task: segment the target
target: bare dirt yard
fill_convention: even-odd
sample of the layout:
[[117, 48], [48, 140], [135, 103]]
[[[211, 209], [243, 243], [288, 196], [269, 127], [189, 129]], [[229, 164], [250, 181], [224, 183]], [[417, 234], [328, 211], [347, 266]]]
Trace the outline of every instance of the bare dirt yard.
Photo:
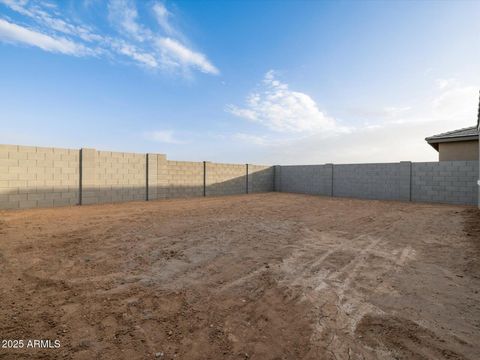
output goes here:
[[480, 359], [480, 212], [472, 207], [329, 198], [304, 195], [271, 193], [265, 194], [19, 211], [0, 211], [0, 339], [60, 339], [61, 347], [54, 349], [0, 348], [0, 359], [329, 359]]

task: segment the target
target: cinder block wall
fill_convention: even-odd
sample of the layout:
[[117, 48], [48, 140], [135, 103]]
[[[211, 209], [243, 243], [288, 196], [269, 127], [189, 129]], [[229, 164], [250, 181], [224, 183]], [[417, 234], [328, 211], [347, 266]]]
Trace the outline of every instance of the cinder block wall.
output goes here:
[[238, 194], [243, 194], [247, 193], [247, 166], [238, 164], [226, 164], [207, 162], [205, 163], [206, 179], [206, 195], [209, 196], [229, 195]]
[[204, 166], [203, 162], [172, 161], [167, 160], [167, 181], [164, 193], [166, 198], [188, 197], [204, 196]]
[[319, 195], [332, 196], [332, 171], [333, 167], [330, 163], [325, 165], [307, 165], [285, 166], [281, 166], [277, 175], [280, 191], [284, 192], [301, 193]]
[[399, 163], [286, 166], [268, 166], [245, 164], [225, 164], [206, 162], [170, 161], [162, 154], [142, 154], [100, 151], [85, 148], [80, 150], [10, 145], [0, 145], [0, 209], [11, 209], [104, 203], [137, 200], [148, 200], [181, 197], [228, 195], [272, 191], [277, 191], [348, 197], [477, 205], [479, 200], [477, 183], [480, 169], [478, 161], [447, 161], [423, 163], [403, 162]]
[[79, 150], [39, 147], [8, 145], [0, 145], [0, 209], [12, 209], [38, 207], [46, 207], [74, 205], [79, 202]]
[[[272, 191], [274, 187], [274, 174], [273, 167], [252, 165], [224, 164], [204, 162], [170, 161], [162, 154], [143, 154], [101, 151], [85, 148], [79, 150], [8, 145], [0, 145], [0, 209], [9, 209], [95, 204], [137, 200], [150, 200], [181, 197], [246, 194], [248, 188], [251, 192]], [[247, 177], [247, 170], [253, 172]]]
[[261, 165], [248, 164], [248, 193], [269, 192], [274, 191], [274, 167]]
[[478, 187], [476, 183], [479, 171], [478, 166], [478, 161], [443, 161], [436, 163], [428, 162], [412, 163], [412, 201], [438, 202], [442, 203], [461, 204], [476, 205], [478, 200]]
[[333, 195], [341, 197], [355, 197], [369, 199], [392, 200], [397, 200], [410, 201], [410, 174], [411, 162], [403, 162], [401, 163], [386, 163], [364, 164], [342, 164], [334, 166], [333, 183]]
[[118, 152], [97, 151], [96, 166], [95, 172], [96, 178], [96, 185], [97, 203], [106, 203], [127, 201], [142, 200], [146, 200], [146, 158], [145, 154], [126, 153]]
[[275, 166], [275, 183], [276, 191], [301, 193], [343, 197], [349, 197], [371, 199], [434, 202], [454, 204], [477, 205], [479, 196], [477, 182], [479, 171], [479, 163], [475, 161], [443, 161], [439, 162], [426, 162], [420, 163], [402, 162], [398, 163], [319, 165], [291, 166]]

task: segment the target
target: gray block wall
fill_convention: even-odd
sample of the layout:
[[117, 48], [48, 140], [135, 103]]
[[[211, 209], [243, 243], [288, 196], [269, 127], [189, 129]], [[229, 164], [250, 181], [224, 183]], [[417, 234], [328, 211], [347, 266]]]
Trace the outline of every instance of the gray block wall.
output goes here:
[[326, 165], [307, 165], [285, 166], [281, 166], [280, 169], [281, 175], [279, 176], [280, 188], [282, 192], [303, 193], [308, 194], [332, 196], [332, 175], [333, 165], [328, 164]]
[[391, 163], [323, 165], [287, 166], [275, 166], [275, 181], [276, 191], [369, 199], [432, 202], [452, 204], [477, 205], [479, 198], [477, 180], [479, 176], [479, 161], [448, 161], [413, 163], [409, 162]]
[[412, 164], [412, 201], [431, 202], [476, 205], [478, 200], [478, 187], [476, 183], [479, 171], [477, 161], [442, 161], [440, 162], [424, 162]]
[[277, 165], [273, 167], [274, 187], [274, 191], [279, 192], [281, 192], [281, 169], [282, 167], [278, 165]]
[[411, 163], [406, 162], [400, 163], [386, 163], [364, 164], [343, 164], [334, 166], [333, 185], [333, 195], [341, 197], [350, 197], [370, 199], [391, 200], [398, 200], [409, 201], [410, 197], [410, 175]]

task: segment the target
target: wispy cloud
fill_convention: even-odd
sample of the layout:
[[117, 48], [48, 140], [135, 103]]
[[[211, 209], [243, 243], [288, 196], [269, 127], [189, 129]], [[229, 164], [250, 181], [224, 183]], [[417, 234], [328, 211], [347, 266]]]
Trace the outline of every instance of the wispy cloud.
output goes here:
[[162, 143], [173, 144], [182, 144], [186, 143], [186, 142], [176, 138], [175, 134], [173, 130], [158, 130], [156, 131], [148, 132], [144, 134], [147, 139], [158, 142]]
[[111, 43], [112, 48], [120, 54], [124, 55], [132, 59], [138, 63], [136, 64], [142, 65], [148, 68], [158, 68], [158, 62], [154, 55], [148, 52], [144, 52], [140, 50], [134, 45], [130, 43], [123, 40], [116, 40]]
[[160, 3], [156, 3], [153, 5], [153, 9], [157, 22], [164, 32], [169, 35], [173, 35], [177, 33], [178, 32], [174, 28], [170, 23], [170, 19], [172, 15], [172, 13], [166, 8], [164, 4]]
[[165, 62], [171, 64], [185, 68], [189, 68], [191, 67], [196, 68], [202, 72], [210, 74], [219, 74], [219, 70], [213, 65], [210, 62], [203, 54], [193, 51], [176, 40], [169, 38], [158, 38], [156, 42], [159, 50], [162, 55]]
[[142, 42], [146, 40], [152, 36], [149, 30], [148, 30], [138, 23], [138, 13], [134, 3], [128, 0], [110, 0], [108, 4], [108, 12], [109, 18], [112, 23], [120, 28], [120, 30], [125, 32], [136, 40]]
[[100, 31], [93, 26], [83, 23], [79, 20], [70, 20], [55, 3], [33, 2], [26, 0], [0, 0], [0, 3], [22, 16], [24, 20], [31, 23], [26, 26], [10, 19], [1, 18], [0, 41], [12, 43], [21, 43], [37, 47], [47, 51], [78, 56], [102, 56], [123, 61], [127, 59], [143, 68], [187, 74], [194, 70], [209, 74], [219, 74], [219, 70], [215, 67], [205, 54], [192, 49], [187, 39], [170, 21], [172, 14], [163, 3], [144, 3], [147, 7], [146, 15], [155, 19], [160, 29], [152, 29], [142, 23], [135, 3], [130, 0], [110, 0], [105, 8], [106, 12], [105, 16], [112, 26], [111, 32]]
[[259, 89], [249, 94], [244, 107], [239, 107], [235, 105], [227, 105], [226, 111], [234, 115], [263, 125], [276, 132], [302, 133], [318, 133], [320, 132], [329, 133], [347, 130], [342, 127], [331, 117], [321, 110], [315, 101], [306, 93], [291, 90], [288, 85], [278, 80], [274, 71], [270, 70], [265, 75]]
[[47, 3], [34, 3], [24, 0], [0, 0], [0, 3], [2, 3], [14, 11], [26, 17], [34, 20], [38, 24], [43, 26], [45, 30], [49, 30], [77, 37], [88, 42], [98, 41], [103, 40], [101, 36], [93, 33], [93, 31], [89, 26], [78, 24], [74, 24], [71, 20], [58, 17], [59, 13], [55, 4]]
[[0, 19], [0, 38], [4, 40], [5, 42], [18, 43], [36, 47], [49, 52], [59, 53], [76, 56], [94, 55], [95, 54], [94, 50], [88, 48], [83, 45], [62, 37], [54, 37], [7, 21], [3, 19]]

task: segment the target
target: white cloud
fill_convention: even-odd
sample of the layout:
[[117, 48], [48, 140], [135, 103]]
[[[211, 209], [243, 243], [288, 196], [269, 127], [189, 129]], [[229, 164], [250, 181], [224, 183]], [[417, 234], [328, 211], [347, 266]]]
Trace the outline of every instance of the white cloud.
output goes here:
[[271, 70], [265, 74], [262, 84], [260, 89], [248, 95], [245, 107], [240, 107], [233, 105], [227, 105], [226, 111], [236, 116], [241, 117], [247, 120], [259, 123], [274, 131], [294, 133], [300, 132], [309, 133], [335, 133], [339, 131], [344, 132], [345, 128], [338, 125], [336, 121], [321, 111], [315, 101], [307, 94], [301, 92], [290, 90], [288, 85], [277, 80], [275, 76], [275, 72]]
[[195, 69], [208, 74], [219, 74], [218, 69], [208, 60], [207, 56], [199, 52], [194, 51], [184, 44], [189, 41], [169, 22], [169, 18], [174, 15], [161, 3], [144, 3], [156, 19], [165, 34], [158, 34], [140, 22], [139, 15], [134, 2], [130, 0], [110, 0], [106, 6], [110, 22], [117, 31], [117, 35], [101, 34], [92, 27], [83, 23], [77, 19], [73, 21], [61, 13], [54, 3], [21, 0], [0, 0], [0, 3], [21, 15], [32, 24], [27, 27], [2, 19], [2, 32], [0, 40], [16, 43], [22, 43], [36, 46], [46, 51], [57, 52], [69, 55], [92, 55], [105, 56], [110, 59], [123, 61], [127, 59], [144, 68], [189, 74], [191, 70]]
[[157, 22], [160, 26], [165, 32], [165, 33], [169, 35], [177, 33], [171, 25], [169, 19], [172, 15], [168, 9], [161, 3], [155, 3], [152, 8], [156, 18]]
[[87, 42], [98, 41], [103, 40], [100, 35], [93, 33], [92, 29], [84, 25], [74, 24], [67, 19], [62, 19], [50, 14], [49, 11], [53, 11], [56, 12], [56, 5], [45, 2], [37, 4], [31, 4], [27, 1], [21, 0], [0, 0], [0, 2], [7, 6], [14, 11], [18, 12], [18, 13], [33, 19], [38, 23], [41, 24], [49, 29], [63, 33], [63, 34], [76, 36]]
[[158, 68], [158, 63], [154, 55], [146, 52], [142, 52], [133, 45], [124, 41], [112, 41], [112, 47], [120, 53], [129, 57], [136, 61], [138, 63], [150, 68]]
[[125, 31], [135, 39], [139, 41], [144, 41], [152, 36], [149, 30], [146, 29], [137, 22], [138, 17], [138, 13], [136, 8], [133, 2], [129, 0], [110, 0], [108, 5], [109, 17], [112, 22], [120, 27], [120, 29]]
[[180, 65], [187, 68], [192, 67], [196, 68], [202, 72], [212, 74], [219, 74], [219, 70], [212, 64], [208, 60], [205, 55], [197, 52], [195, 52], [173, 39], [165, 37], [156, 39], [156, 43], [161, 54], [166, 62]]
[[[478, 111], [478, 86], [468, 85], [456, 81], [441, 89], [437, 86], [437, 94], [431, 98], [423, 100], [420, 105], [405, 107], [395, 107], [396, 111], [384, 111], [392, 107], [379, 107], [378, 111], [370, 110], [374, 114], [384, 113], [388, 115], [382, 120], [376, 119], [366, 125], [352, 127], [351, 131], [327, 137], [320, 133], [306, 134], [301, 136], [279, 138], [276, 133], [258, 134], [234, 134], [231, 140], [250, 145], [244, 148], [257, 153], [257, 161], [268, 163], [287, 164], [352, 163], [412, 161], [438, 161], [438, 153], [426, 143], [425, 138], [442, 132], [475, 125]], [[413, 99], [414, 104], [419, 99]]]
[[[181, 42], [180, 40], [169, 37], [158, 36], [154, 32], [138, 23], [138, 14], [134, 4], [130, 1], [126, 0], [110, 0], [109, 5], [109, 16], [112, 21], [138, 41], [151, 49], [143, 53], [149, 53], [149, 57], [155, 57], [155, 62], [149, 61], [146, 63], [142, 60], [145, 56], [141, 57], [140, 62], [149, 65], [161, 66], [164, 69], [180, 69], [188, 72], [191, 68], [195, 68], [204, 73], [213, 74], [219, 74], [219, 70], [210, 62], [204, 54], [194, 51]], [[159, 3], [154, 3], [152, 10], [159, 24], [165, 33], [171, 35], [179, 35], [179, 32], [172, 27], [168, 19], [171, 14], [163, 4]], [[139, 61], [138, 53], [136, 51], [134, 59]]]
[[0, 19], [0, 40], [13, 43], [20, 43], [32, 46], [35, 46], [49, 52], [63, 53], [64, 54], [78, 56], [94, 55], [94, 52], [83, 45], [61, 37], [53, 37], [4, 20], [5, 19]]
[[158, 142], [172, 144], [184, 144], [185, 142], [176, 138], [173, 131], [171, 130], [156, 130], [158, 131], [154, 131], [147, 133], [145, 133], [146, 138]]

